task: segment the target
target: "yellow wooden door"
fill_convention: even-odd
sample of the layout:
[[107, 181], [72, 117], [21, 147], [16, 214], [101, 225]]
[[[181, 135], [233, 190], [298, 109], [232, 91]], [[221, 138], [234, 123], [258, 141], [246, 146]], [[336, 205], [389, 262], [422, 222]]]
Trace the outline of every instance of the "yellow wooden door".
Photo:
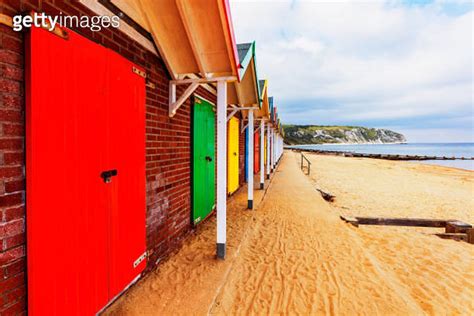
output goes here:
[[235, 192], [238, 188], [239, 184], [239, 119], [234, 117], [229, 120], [228, 139], [228, 194]]

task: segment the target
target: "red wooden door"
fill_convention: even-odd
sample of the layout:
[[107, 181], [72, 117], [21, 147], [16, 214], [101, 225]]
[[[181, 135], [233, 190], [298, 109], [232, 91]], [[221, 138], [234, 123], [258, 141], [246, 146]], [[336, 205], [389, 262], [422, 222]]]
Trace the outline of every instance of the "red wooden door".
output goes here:
[[254, 173], [257, 174], [260, 170], [260, 136], [259, 132], [255, 132], [254, 135]]
[[[133, 269], [133, 263], [145, 250], [144, 145], [144, 79], [132, 73], [131, 63], [100, 46], [70, 31], [68, 41], [42, 29], [32, 28], [29, 34], [27, 57], [26, 154], [27, 208], [28, 307], [30, 315], [91, 315], [100, 310], [119, 290], [141, 272], [143, 264]], [[106, 184], [100, 173], [116, 168], [119, 173]], [[128, 65], [128, 74], [115, 64]], [[130, 225], [127, 237], [123, 231], [126, 224]], [[128, 161], [138, 164], [133, 167]], [[143, 127], [140, 134], [136, 129]], [[123, 84], [119, 77], [128, 83]]]
[[145, 109], [144, 105], [145, 95], [145, 84], [143, 78], [132, 73], [132, 63], [115, 53], [109, 51], [108, 57], [109, 65], [109, 121], [110, 145], [107, 170], [117, 169], [118, 175], [110, 182], [111, 196], [110, 237], [110, 299], [121, 292], [146, 266], [146, 260], [137, 261], [146, 251], [145, 239], [146, 235], [145, 216], [146, 202], [145, 189], [146, 185], [145, 162]]

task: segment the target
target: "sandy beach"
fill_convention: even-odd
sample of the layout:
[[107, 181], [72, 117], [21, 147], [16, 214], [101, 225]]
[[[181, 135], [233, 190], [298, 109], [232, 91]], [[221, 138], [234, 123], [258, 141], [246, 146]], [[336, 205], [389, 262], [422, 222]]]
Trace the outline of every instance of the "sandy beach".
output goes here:
[[[299, 154], [286, 151], [266, 193], [259, 191], [254, 212], [245, 210], [246, 190], [242, 189], [230, 199], [228, 210], [228, 230], [229, 252], [226, 261], [215, 261], [214, 256], [215, 221], [212, 219], [201, 225], [194, 235], [187, 239], [183, 247], [111, 306], [104, 314], [111, 315], [207, 315], [327, 314], [342, 315], [366, 314], [375, 315], [471, 315], [474, 311], [474, 246], [467, 243], [441, 239], [424, 230], [403, 228], [365, 227], [356, 228], [341, 221], [339, 214], [404, 217], [453, 218], [473, 223], [473, 193], [474, 173], [467, 171], [402, 162], [309, 155], [313, 163], [311, 177], [304, 175], [299, 168]], [[334, 203], [325, 202], [316, 190], [318, 186], [337, 196]]]

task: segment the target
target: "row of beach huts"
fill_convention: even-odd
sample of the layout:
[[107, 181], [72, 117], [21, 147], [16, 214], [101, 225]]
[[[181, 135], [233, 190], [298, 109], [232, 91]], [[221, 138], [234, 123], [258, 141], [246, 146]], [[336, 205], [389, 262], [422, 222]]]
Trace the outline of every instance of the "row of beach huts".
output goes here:
[[[277, 108], [278, 100], [269, 95], [270, 83], [258, 74], [256, 42], [236, 44], [228, 0], [82, 0], [74, 1], [0, 1], [0, 241], [0, 315], [92, 315], [100, 312], [137, 280], [157, 266], [161, 260], [179, 247], [184, 239], [200, 224], [215, 214], [217, 220], [216, 257], [224, 260], [226, 253], [226, 218], [228, 197], [247, 184], [248, 208], [252, 210], [254, 190], [266, 188], [283, 152], [283, 132]], [[120, 26], [94, 29], [76, 24], [72, 18], [69, 25], [52, 27], [46, 24], [15, 31], [13, 26], [17, 16], [33, 16], [38, 15], [98, 18], [120, 16]]]

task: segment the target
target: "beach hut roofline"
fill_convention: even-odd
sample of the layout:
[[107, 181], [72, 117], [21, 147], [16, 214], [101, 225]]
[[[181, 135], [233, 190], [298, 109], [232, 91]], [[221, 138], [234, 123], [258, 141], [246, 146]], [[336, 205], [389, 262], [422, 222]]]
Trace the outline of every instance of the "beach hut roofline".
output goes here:
[[235, 76], [239, 81], [238, 67], [239, 63], [228, 0], [211, 0], [201, 1], [187, 0], [165, 1], [143, 0], [110, 0], [138, 24], [150, 33], [173, 79], [183, 79], [192, 74], [208, 79], [220, 77]]

